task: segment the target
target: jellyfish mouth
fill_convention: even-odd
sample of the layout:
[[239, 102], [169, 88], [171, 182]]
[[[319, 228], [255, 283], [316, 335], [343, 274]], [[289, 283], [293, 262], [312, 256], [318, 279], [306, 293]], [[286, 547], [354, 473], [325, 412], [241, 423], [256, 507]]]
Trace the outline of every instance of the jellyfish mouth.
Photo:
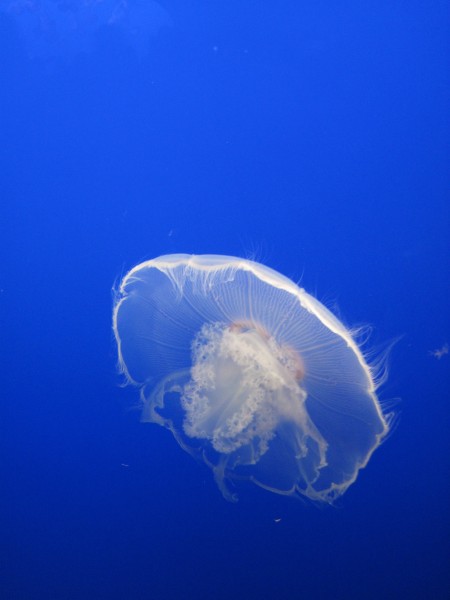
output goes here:
[[266, 328], [259, 323], [255, 321], [251, 320], [242, 320], [233, 322], [229, 327], [229, 331], [237, 333], [244, 333], [250, 331], [255, 331], [263, 338], [267, 340], [271, 337], [270, 336]]
[[184, 432], [188, 437], [207, 440], [216, 452], [229, 454], [250, 444], [252, 448], [252, 460], [265, 454], [279, 423], [294, 420], [300, 428], [305, 428], [305, 407], [306, 393], [298, 382], [303, 372], [299, 358], [291, 348], [278, 345], [275, 339], [261, 334], [257, 328], [248, 323], [230, 324], [213, 323], [204, 325], [193, 343], [191, 376], [189, 382], [184, 386], [181, 401], [185, 414], [183, 426]]
[[290, 372], [298, 383], [304, 379], [305, 375], [305, 367], [304, 362], [300, 354], [291, 346], [287, 344], [278, 345], [274, 338], [269, 333], [265, 327], [258, 322], [253, 320], [234, 321], [228, 328], [233, 333], [243, 333], [255, 331], [264, 340], [269, 344], [271, 339], [273, 344], [279, 348], [279, 354], [278, 359]]

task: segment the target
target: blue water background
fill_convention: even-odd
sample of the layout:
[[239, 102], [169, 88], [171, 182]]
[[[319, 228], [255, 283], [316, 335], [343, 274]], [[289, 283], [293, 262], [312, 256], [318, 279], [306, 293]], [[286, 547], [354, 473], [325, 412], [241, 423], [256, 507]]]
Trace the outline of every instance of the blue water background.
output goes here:
[[[0, 17], [0, 320], [1, 384], [0, 597], [7, 599], [333, 599], [443, 599], [449, 597], [449, 354], [438, 358], [429, 353], [449, 343], [449, 9], [446, 2], [218, 1], [167, 0], [146, 8], [128, 1], [126, 18], [111, 22], [113, 2], [101, 4], [95, 20], [74, 22], [50, 0], [41, 0], [30, 14], [3, 8]], [[252, 256], [300, 282], [350, 325], [373, 324], [369, 347], [380, 353], [393, 341], [389, 379], [379, 394], [400, 413], [396, 429], [335, 508], [321, 508], [256, 489], [245, 489], [236, 505], [223, 500], [208, 470], [191, 459], [164, 429], [139, 422], [136, 390], [120, 388], [111, 324], [112, 286], [131, 267], [144, 259], [175, 252]], [[43, 23], [53, 24], [50, 38]]]

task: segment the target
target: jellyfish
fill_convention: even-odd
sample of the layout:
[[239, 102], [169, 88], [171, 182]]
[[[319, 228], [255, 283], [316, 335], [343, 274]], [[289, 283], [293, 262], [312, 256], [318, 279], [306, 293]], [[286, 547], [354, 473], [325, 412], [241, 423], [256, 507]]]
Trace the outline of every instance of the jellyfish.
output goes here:
[[118, 349], [118, 365], [127, 382], [139, 388], [143, 421], [159, 424], [170, 430], [180, 446], [209, 467], [224, 498], [235, 501], [239, 487], [249, 482], [275, 493], [307, 498], [313, 501], [331, 503], [348, 489], [389, 431], [390, 417], [384, 414], [376, 394], [378, 380], [351, 332], [320, 302], [283, 275], [257, 262], [229, 256], [172, 254], [159, 257], [136, 266], [124, 277], [116, 294], [113, 312], [113, 327]]

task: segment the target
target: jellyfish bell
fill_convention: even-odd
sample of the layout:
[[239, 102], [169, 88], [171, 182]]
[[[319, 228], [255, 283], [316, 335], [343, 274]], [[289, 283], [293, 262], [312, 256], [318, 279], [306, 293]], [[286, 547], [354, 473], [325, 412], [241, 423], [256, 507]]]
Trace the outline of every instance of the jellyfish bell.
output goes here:
[[195, 256], [179, 254], [159, 257], [136, 266], [124, 277], [117, 294], [113, 314], [113, 327], [117, 343], [119, 367], [128, 382], [139, 388], [143, 406], [142, 419], [169, 428], [181, 447], [208, 464], [224, 497], [233, 501], [238, 483], [246, 480], [276, 493], [306, 497], [312, 500], [330, 503], [345, 492], [388, 433], [389, 417], [384, 415], [376, 395], [376, 381], [350, 331], [322, 304], [281, 274], [256, 262], [234, 257], [214, 255]]

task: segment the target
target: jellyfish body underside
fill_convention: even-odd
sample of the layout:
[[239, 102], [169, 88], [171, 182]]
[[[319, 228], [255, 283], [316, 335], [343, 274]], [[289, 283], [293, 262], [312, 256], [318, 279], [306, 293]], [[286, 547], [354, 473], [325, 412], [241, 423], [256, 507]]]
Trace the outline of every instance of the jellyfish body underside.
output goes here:
[[239, 482], [249, 481], [276, 493], [303, 496], [319, 502], [331, 502], [347, 490], [388, 432], [388, 422], [379, 405], [371, 372], [350, 333], [323, 305], [282, 275], [258, 263], [232, 257], [168, 255], [144, 263], [131, 270], [123, 280], [115, 303], [113, 324], [119, 351], [119, 365], [128, 382], [139, 386], [143, 406], [142, 419], [169, 428], [181, 446], [209, 466], [224, 497], [234, 501]]

